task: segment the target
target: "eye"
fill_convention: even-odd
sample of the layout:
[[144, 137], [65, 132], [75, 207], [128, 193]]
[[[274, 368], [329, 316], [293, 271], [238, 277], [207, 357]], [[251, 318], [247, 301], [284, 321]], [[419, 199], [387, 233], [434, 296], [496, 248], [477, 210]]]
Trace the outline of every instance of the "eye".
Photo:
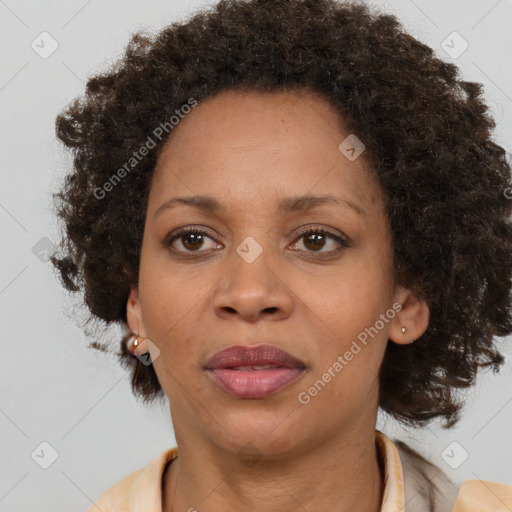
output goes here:
[[[341, 251], [344, 247], [350, 247], [349, 243], [341, 237], [327, 230], [320, 228], [311, 228], [299, 234], [298, 240], [304, 239], [303, 243], [306, 248], [305, 252], [334, 253]], [[206, 239], [213, 240], [204, 230], [192, 227], [185, 227], [179, 229], [175, 232], [167, 237], [163, 245], [170, 246], [179, 252], [185, 253], [206, 252], [198, 250], [203, 246]], [[333, 250], [321, 251], [326, 245], [326, 240], [330, 239], [334, 244]], [[176, 247], [174, 242], [179, 242], [184, 250]], [[219, 248], [222, 246], [214, 244], [212, 248]], [[298, 242], [293, 245], [297, 246]]]
[[[327, 230], [319, 228], [310, 229], [299, 234], [299, 240], [303, 240], [303, 244], [308, 250], [305, 252], [312, 252], [333, 253], [341, 251], [344, 248], [349, 246], [348, 242], [341, 237]], [[323, 251], [319, 250], [324, 248], [328, 239], [335, 242], [334, 247], [332, 250]], [[293, 245], [298, 245], [298, 241], [297, 243]]]
[[182, 247], [183, 247], [187, 250], [184, 251], [179, 250], [179, 252], [205, 252], [196, 250], [203, 245], [206, 238], [213, 241], [213, 239], [207, 235], [205, 231], [195, 228], [181, 228], [171, 236], [165, 240], [165, 245], [172, 247], [175, 241], [179, 241]]

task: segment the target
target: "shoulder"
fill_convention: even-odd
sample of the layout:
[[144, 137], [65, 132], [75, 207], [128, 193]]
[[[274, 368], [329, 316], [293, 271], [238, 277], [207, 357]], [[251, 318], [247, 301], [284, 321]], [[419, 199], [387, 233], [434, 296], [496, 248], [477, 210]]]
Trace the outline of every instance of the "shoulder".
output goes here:
[[512, 486], [500, 483], [478, 480], [466, 480], [460, 487], [453, 512], [495, 512], [512, 510]]
[[129, 474], [112, 486], [106, 491], [88, 508], [86, 512], [129, 512], [133, 510], [161, 510], [162, 492], [162, 476], [167, 465], [167, 463], [177, 457], [177, 447], [167, 449], [159, 454], [154, 458], [145, 466]]
[[112, 486], [97, 499], [94, 502], [86, 512], [96, 512], [100, 511], [105, 512], [129, 512], [129, 501], [133, 482], [138, 479], [143, 471], [143, 468], [140, 469], [135, 471], [125, 477]]
[[468, 480], [459, 485], [454, 484], [446, 474], [438, 467], [427, 460], [423, 456], [401, 441], [395, 441], [401, 460], [404, 472], [405, 499], [409, 509], [413, 512], [417, 510], [431, 510], [437, 512], [495, 512], [512, 510], [512, 486], [500, 483], [478, 480]]

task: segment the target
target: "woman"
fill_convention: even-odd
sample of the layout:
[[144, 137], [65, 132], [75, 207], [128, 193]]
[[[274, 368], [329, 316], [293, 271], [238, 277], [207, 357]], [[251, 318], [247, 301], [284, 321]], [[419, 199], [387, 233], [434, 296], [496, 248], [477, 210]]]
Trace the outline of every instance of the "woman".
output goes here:
[[462, 404], [455, 401], [452, 390], [472, 386], [479, 368], [504, 364], [493, 338], [512, 334], [510, 295], [512, 272], [511, 202], [504, 196], [511, 176], [504, 149], [490, 140], [493, 123], [482, 100], [480, 84], [460, 80], [456, 66], [438, 60], [431, 49], [404, 33], [394, 16], [372, 13], [367, 6], [337, 3], [331, 0], [224, 1], [184, 22], [170, 25], [153, 38], [134, 34], [123, 59], [112, 69], [89, 80], [85, 97], [72, 103], [57, 119], [57, 136], [75, 152], [74, 168], [56, 199], [66, 230], [59, 256], [51, 259], [68, 290], [83, 291], [92, 316], [126, 326], [119, 360], [132, 370], [132, 390], [147, 401], [167, 396], [178, 446], [169, 449], [107, 490], [88, 510], [181, 512], [241, 510], [432, 511], [501, 510], [512, 506], [512, 487], [502, 483], [471, 480], [458, 487], [439, 469], [405, 445], [375, 429], [378, 408], [411, 426], [421, 426], [440, 416], [448, 429], [458, 422]]

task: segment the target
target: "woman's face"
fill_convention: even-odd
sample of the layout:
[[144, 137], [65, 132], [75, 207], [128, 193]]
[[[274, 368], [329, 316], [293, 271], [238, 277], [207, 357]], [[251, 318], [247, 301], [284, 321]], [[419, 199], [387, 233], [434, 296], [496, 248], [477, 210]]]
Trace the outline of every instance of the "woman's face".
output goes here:
[[[212, 443], [225, 450], [238, 451], [250, 441], [260, 453], [300, 453], [349, 429], [374, 428], [378, 397], [378, 372], [389, 337], [399, 343], [410, 342], [412, 336], [401, 334], [395, 308], [409, 297], [406, 289], [394, 287], [390, 231], [379, 186], [366, 169], [360, 149], [350, 150], [349, 134], [324, 99], [309, 93], [244, 93], [229, 91], [198, 104], [174, 129], [158, 161], [150, 191], [142, 249], [138, 290], [133, 289], [128, 302], [129, 328], [152, 341], [155, 372], [169, 400], [176, 436]], [[204, 367], [213, 354], [231, 345], [257, 345], [265, 343], [277, 346], [303, 362], [305, 369], [283, 388], [260, 398], [237, 397], [223, 390]], [[196, 208], [178, 201], [167, 207], [161, 206], [175, 197], [209, 196], [220, 205], [217, 210]], [[303, 208], [279, 209], [283, 201], [308, 196], [333, 196], [335, 201], [302, 203]], [[203, 237], [184, 235], [169, 241], [180, 227], [197, 228]], [[316, 227], [331, 234], [319, 236], [307, 232]]]

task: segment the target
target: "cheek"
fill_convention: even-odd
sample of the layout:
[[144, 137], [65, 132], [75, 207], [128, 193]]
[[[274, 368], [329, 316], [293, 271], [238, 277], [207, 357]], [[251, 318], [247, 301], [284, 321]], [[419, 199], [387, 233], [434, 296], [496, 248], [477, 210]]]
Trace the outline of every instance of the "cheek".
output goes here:
[[148, 243], [143, 252], [139, 277], [140, 281], [139, 286], [145, 326], [147, 331], [159, 336], [173, 328], [178, 321], [185, 316], [189, 307], [189, 297], [194, 294], [195, 286], [193, 282], [186, 279], [183, 271], [179, 266], [173, 265], [171, 260], [165, 251]]
[[303, 299], [315, 314], [330, 325], [334, 325], [336, 334], [340, 334], [340, 328], [345, 334], [353, 334], [354, 329], [360, 329], [373, 324], [386, 307], [388, 283], [386, 276], [381, 266], [376, 264], [375, 260], [355, 256], [353, 261], [339, 269], [334, 273], [305, 280], [301, 283], [301, 289], [308, 290]]
[[[308, 314], [312, 322], [318, 324], [317, 343], [321, 343], [321, 350], [317, 351], [317, 363], [313, 380], [320, 378], [330, 368], [336, 375], [330, 388], [330, 393], [325, 394], [325, 399], [342, 399], [352, 401], [346, 395], [346, 390], [350, 389], [357, 395], [367, 393], [374, 386], [375, 378], [387, 344], [389, 324], [380, 320], [380, 315], [385, 314], [389, 306], [387, 299], [388, 277], [386, 270], [386, 262], [376, 259], [383, 257], [370, 252], [367, 256], [359, 254], [333, 274], [301, 283], [303, 288], [308, 290], [306, 302]], [[338, 360], [338, 356], [343, 356], [343, 369], [337, 371], [333, 366]]]
[[201, 308], [208, 299], [208, 292], [213, 284], [208, 284], [205, 279], [195, 278], [175, 270], [162, 273], [154, 266], [146, 272], [141, 272], [141, 292], [142, 315], [147, 336], [158, 346], [161, 352], [161, 361], [155, 361], [155, 368], [158, 372], [159, 365], [164, 365], [166, 370], [176, 373], [188, 371], [194, 366], [198, 364], [199, 356], [195, 351], [200, 345], [197, 338], [202, 319]]

